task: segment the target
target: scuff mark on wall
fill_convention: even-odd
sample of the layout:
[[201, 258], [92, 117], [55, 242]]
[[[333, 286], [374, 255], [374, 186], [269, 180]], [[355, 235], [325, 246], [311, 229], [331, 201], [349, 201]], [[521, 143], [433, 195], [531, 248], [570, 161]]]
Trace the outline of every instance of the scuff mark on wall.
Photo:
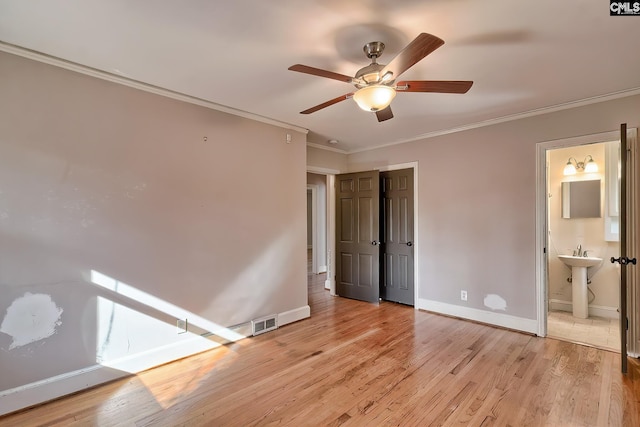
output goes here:
[[507, 305], [506, 300], [496, 294], [487, 294], [484, 299], [484, 305], [489, 308], [493, 310], [497, 310], [506, 311]]
[[61, 325], [61, 316], [64, 310], [58, 307], [52, 299], [50, 295], [42, 294], [33, 294], [27, 291], [23, 296], [15, 299], [7, 309], [6, 314], [0, 326], [0, 332], [4, 333], [12, 337], [13, 340], [9, 347], [9, 350], [23, 346], [49, 337], [55, 334], [57, 327]]

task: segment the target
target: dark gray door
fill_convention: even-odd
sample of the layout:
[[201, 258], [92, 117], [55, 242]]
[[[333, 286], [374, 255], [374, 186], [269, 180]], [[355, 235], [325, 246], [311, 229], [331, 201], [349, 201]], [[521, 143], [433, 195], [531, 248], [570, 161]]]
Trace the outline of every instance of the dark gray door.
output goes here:
[[415, 304], [414, 297], [414, 256], [413, 237], [414, 231], [413, 216], [414, 208], [413, 169], [405, 169], [401, 170], [381, 172], [382, 208], [382, 245], [381, 249], [383, 253], [381, 299], [397, 302], [413, 306]]
[[340, 296], [377, 303], [379, 299], [379, 177], [378, 170], [365, 172], [336, 175], [336, 292]]

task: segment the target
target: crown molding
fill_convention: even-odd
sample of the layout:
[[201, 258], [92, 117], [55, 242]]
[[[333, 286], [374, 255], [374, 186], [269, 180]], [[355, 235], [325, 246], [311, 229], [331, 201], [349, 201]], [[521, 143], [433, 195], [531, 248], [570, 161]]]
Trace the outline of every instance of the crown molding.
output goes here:
[[307, 146], [311, 147], [328, 151], [335, 152], [343, 154], [349, 154], [349, 152], [338, 148], [332, 147], [310, 142], [307, 142]]
[[176, 100], [204, 107], [210, 109], [226, 113], [301, 133], [308, 134], [309, 130], [304, 128], [255, 114], [218, 104], [210, 101], [145, 83], [132, 79], [83, 65], [22, 47], [0, 41], [0, 50], [5, 52], [36, 61], [93, 77]]
[[[306, 134], [310, 133], [308, 129], [255, 114], [229, 107], [199, 98], [170, 90], [76, 63], [4, 42], [0, 41], [0, 51], [12, 54], [36, 61], [133, 88], [188, 103], [282, 128]], [[380, 145], [350, 151], [314, 143], [307, 142], [307, 146], [315, 148], [347, 155], [379, 149], [465, 131], [536, 116], [640, 94], [640, 87], [630, 89], [536, 109], [452, 128], [425, 133], [417, 136]]]
[[354, 154], [417, 141], [470, 130], [531, 117], [555, 112], [580, 107], [598, 103], [636, 95], [640, 95], [640, 87], [630, 89], [596, 96], [583, 99], [527, 111], [484, 121], [474, 123], [453, 128], [440, 130], [419, 135], [414, 137], [372, 147], [348, 151], [347, 154]]

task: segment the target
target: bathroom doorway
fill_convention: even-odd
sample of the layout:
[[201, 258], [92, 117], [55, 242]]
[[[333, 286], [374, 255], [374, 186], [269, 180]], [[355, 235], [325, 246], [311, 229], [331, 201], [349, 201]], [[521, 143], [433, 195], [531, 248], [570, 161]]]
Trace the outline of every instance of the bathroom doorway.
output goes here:
[[[609, 328], [608, 335], [615, 335], [617, 325], [620, 334], [622, 370], [625, 373], [627, 356], [640, 357], [640, 285], [638, 281], [637, 267], [629, 262], [637, 254], [640, 243], [636, 230], [640, 229], [639, 200], [640, 176], [638, 172], [639, 156], [637, 146], [637, 129], [628, 129], [622, 124], [621, 130], [539, 143], [537, 147], [537, 175], [536, 282], [538, 329], [538, 336], [550, 336], [615, 351], [617, 342], [605, 335], [604, 329]], [[571, 212], [574, 186], [566, 182], [599, 180], [600, 195], [595, 198], [600, 204], [600, 216], [580, 219], [564, 212], [568, 207]], [[621, 162], [620, 135], [624, 135], [627, 148], [624, 156], [627, 174], [625, 179], [619, 175]], [[584, 289], [583, 305], [574, 303], [574, 284], [584, 281]], [[576, 263], [574, 255], [585, 257], [577, 260], [579, 265], [588, 265], [584, 275], [569, 266]], [[572, 175], [564, 175], [565, 168], [570, 163], [577, 171]], [[618, 294], [618, 300], [614, 302], [609, 287], [615, 287]], [[622, 267], [612, 263], [611, 257], [626, 261]], [[622, 200], [617, 200], [624, 192], [627, 209], [621, 209]], [[598, 165], [597, 171], [587, 166], [592, 160]], [[562, 185], [567, 187], [569, 197], [563, 198]], [[586, 264], [584, 258], [594, 258], [597, 262]], [[622, 318], [627, 328], [621, 332]], [[583, 308], [575, 312], [574, 306]]]
[[[617, 209], [616, 187], [606, 187], [614, 167], [613, 176], [617, 178], [617, 156], [619, 144], [616, 140], [563, 147], [547, 150], [547, 223], [548, 227], [547, 286], [547, 336], [616, 352], [620, 352], [619, 305], [619, 265], [610, 263], [610, 258], [620, 254], [619, 238], [616, 232], [606, 231], [607, 226], [616, 230], [617, 212], [609, 208], [609, 204]], [[581, 257], [580, 263], [589, 262], [589, 266], [570, 266], [575, 262], [564, 255]], [[592, 202], [593, 209], [588, 210], [587, 202]], [[615, 162], [610, 159], [610, 155], [615, 155]]]

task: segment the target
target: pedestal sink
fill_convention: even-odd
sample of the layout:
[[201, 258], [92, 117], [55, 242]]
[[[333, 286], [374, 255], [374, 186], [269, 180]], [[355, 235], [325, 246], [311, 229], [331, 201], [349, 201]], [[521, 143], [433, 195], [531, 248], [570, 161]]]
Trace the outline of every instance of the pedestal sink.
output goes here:
[[557, 257], [572, 269], [572, 298], [573, 316], [584, 319], [588, 318], [588, 301], [587, 278], [587, 268], [597, 265], [603, 260], [601, 258], [593, 257], [582, 257], [567, 255], [560, 255]]

